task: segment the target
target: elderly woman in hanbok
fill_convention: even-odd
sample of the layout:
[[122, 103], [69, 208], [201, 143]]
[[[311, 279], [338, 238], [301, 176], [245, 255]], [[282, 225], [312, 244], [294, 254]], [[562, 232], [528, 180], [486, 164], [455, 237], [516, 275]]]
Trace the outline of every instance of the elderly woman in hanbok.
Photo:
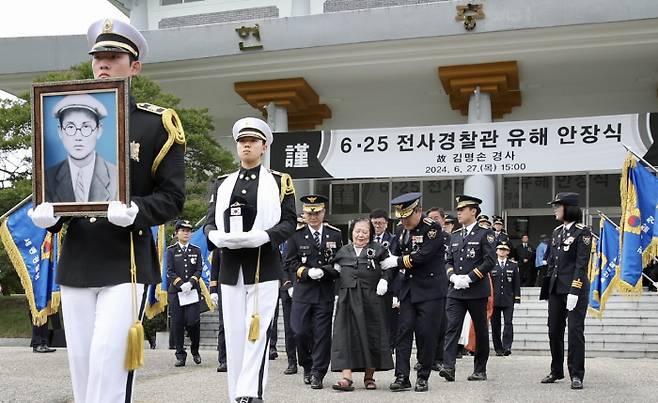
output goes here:
[[389, 370], [394, 367], [390, 351], [389, 330], [386, 317], [387, 313], [385, 294], [388, 286], [388, 272], [381, 269], [380, 262], [389, 256], [388, 250], [379, 243], [373, 241], [374, 230], [368, 218], [361, 218], [354, 223], [352, 233], [352, 242], [342, 247], [335, 255], [333, 269], [339, 272], [337, 283], [338, 302], [334, 324], [331, 360], [332, 371], [342, 372], [342, 378], [333, 385], [333, 390], [346, 391], [354, 391], [352, 372], [365, 372], [364, 385], [367, 390], [376, 389], [374, 374], [376, 370]]

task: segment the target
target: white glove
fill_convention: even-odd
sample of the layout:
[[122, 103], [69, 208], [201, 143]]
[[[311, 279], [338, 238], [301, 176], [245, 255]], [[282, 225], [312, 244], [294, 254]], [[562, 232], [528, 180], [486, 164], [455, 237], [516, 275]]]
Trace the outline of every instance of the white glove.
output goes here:
[[334, 263], [333, 267], [335, 271], [337, 271], [339, 274], [341, 271], [341, 267], [338, 263]]
[[287, 291], [290, 298], [294, 297], [293, 296], [293, 287], [289, 287]]
[[128, 207], [124, 204], [118, 201], [110, 201], [108, 207], [107, 211], [107, 215], [108, 221], [115, 225], [122, 227], [127, 227], [133, 224], [137, 215], [139, 208], [137, 204], [133, 202], [130, 203], [130, 207]]
[[398, 257], [394, 255], [392, 255], [388, 257], [381, 261], [380, 266], [382, 270], [387, 270], [393, 268], [397, 266]]
[[400, 308], [400, 305], [398, 297], [393, 297], [392, 302], [392, 308]]
[[213, 304], [213, 305], [217, 307], [219, 303], [219, 297], [218, 293], [212, 293], [210, 296], [211, 300]]
[[572, 311], [576, 306], [578, 300], [578, 296], [573, 294], [568, 294], [567, 297], [566, 308], [568, 311]]
[[262, 230], [251, 230], [240, 235], [235, 239], [235, 243], [241, 245], [240, 248], [256, 248], [270, 241], [269, 236], [266, 231]]
[[180, 287], [183, 292], [188, 292], [192, 289], [192, 285], [191, 282], [186, 282], [182, 284], [181, 287]]
[[312, 268], [308, 270], [308, 275], [311, 279], [316, 280], [321, 278], [324, 276], [324, 272], [322, 269], [316, 268]]
[[35, 226], [42, 228], [46, 228], [54, 226], [58, 221], [60, 217], [54, 216], [54, 209], [52, 203], [45, 202], [36, 206], [35, 208], [28, 210], [28, 214]]
[[377, 285], [376, 293], [378, 296], [382, 296], [387, 292], [388, 288], [388, 284], [387, 280], [383, 279], [380, 279]]
[[458, 280], [459, 276], [455, 274], [451, 274], [449, 278], [449, 281], [454, 284], [456, 285], [456, 284]]
[[232, 249], [237, 249], [241, 247], [240, 244], [235, 242], [235, 235], [228, 233], [224, 233], [217, 230], [211, 230], [208, 234], [208, 239], [215, 245], [220, 248], [226, 247]]

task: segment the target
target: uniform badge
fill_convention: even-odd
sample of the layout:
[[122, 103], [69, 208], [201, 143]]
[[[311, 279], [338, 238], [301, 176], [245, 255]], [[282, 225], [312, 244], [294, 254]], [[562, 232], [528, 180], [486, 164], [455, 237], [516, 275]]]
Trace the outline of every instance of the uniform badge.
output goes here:
[[476, 253], [474, 248], [469, 248], [468, 251], [468, 258], [475, 258]]
[[307, 258], [306, 256], [302, 256], [301, 259], [301, 263], [304, 264], [307, 262]]
[[326, 248], [328, 248], [335, 249], [336, 247], [336, 242], [334, 241], [330, 241], [326, 242]]
[[419, 244], [423, 243], [423, 236], [421, 235], [416, 235], [412, 236], [412, 242], [415, 244]]
[[582, 237], [583, 243], [587, 246], [589, 246], [591, 242], [591, 236], [584, 236]]
[[190, 258], [190, 262], [192, 265], [196, 264], [196, 260], [197, 260], [196, 256], [191, 256]]
[[437, 230], [435, 229], [433, 229], [428, 231], [427, 235], [429, 239], [433, 239], [435, 238], [437, 234]]
[[139, 154], [140, 144], [134, 141], [130, 142], [130, 158], [135, 161], [139, 163]]
[[573, 243], [575, 239], [575, 238], [570, 236], [570, 237], [567, 238], [564, 242], [565, 245], [569, 245]]
[[388, 241], [384, 241], [380, 244], [386, 249], [388, 249], [390, 245]]
[[492, 244], [495, 242], [495, 236], [492, 234], [488, 234], [487, 237], [487, 241]]

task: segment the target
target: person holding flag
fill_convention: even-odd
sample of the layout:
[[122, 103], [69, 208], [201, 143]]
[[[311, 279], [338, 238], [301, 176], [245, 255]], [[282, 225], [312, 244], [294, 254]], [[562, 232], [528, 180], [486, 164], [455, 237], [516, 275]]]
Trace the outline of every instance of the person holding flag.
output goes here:
[[546, 252], [546, 258], [548, 266], [547, 273], [541, 292], [540, 299], [548, 299], [548, 322], [550, 346], [552, 359], [550, 372], [540, 383], [552, 383], [564, 378], [563, 362], [564, 358], [564, 332], [568, 321], [568, 368], [571, 379], [571, 389], [582, 389], [585, 370], [585, 345], [584, 328], [589, 298], [589, 284], [588, 273], [592, 236], [589, 228], [581, 224], [582, 214], [579, 205], [579, 193], [564, 192], [557, 194], [549, 204], [553, 206], [556, 219], [562, 222], [553, 232], [551, 241]]
[[[143, 329], [141, 322], [147, 285], [159, 283], [161, 278], [159, 258], [150, 227], [166, 223], [180, 214], [185, 200], [185, 166], [184, 161], [185, 137], [180, 120], [173, 110], [136, 102], [131, 97], [129, 106], [130, 160], [129, 171], [131, 200], [127, 205], [117, 201], [109, 201], [106, 217], [74, 217], [66, 220], [54, 215], [53, 204], [41, 203], [29, 212], [35, 225], [55, 233], [68, 224], [58, 265], [57, 281], [60, 285], [69, 364], [75, 401], [89, 403], [131, 401], [135, 369], [143, 364]], [[148, 51], [147, 42], [140, 32], [128, 23], [113, 18], [94, 22], [88, 29], [87, 37], [92, 57], [91, 67], [95, 78], [132, 77], [139, 74]]]

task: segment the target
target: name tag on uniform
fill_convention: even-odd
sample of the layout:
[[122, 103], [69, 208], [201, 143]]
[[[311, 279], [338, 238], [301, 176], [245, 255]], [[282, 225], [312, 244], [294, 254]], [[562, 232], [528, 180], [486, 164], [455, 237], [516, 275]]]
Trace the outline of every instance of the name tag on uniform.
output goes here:
[[421, 235], [415, 235], [413, 236], [412, 237], [412, 242], [415, 243], [423, 243], [423, 236]]
[[334, 241], [330, 241], [326, 242], [326, 248], [332, 248], [332, 249], [336, 248], [336, 242]]
[[470, 245], [479, 245], [480, 242], [476, 242], [470, 241], [467, 243]]

